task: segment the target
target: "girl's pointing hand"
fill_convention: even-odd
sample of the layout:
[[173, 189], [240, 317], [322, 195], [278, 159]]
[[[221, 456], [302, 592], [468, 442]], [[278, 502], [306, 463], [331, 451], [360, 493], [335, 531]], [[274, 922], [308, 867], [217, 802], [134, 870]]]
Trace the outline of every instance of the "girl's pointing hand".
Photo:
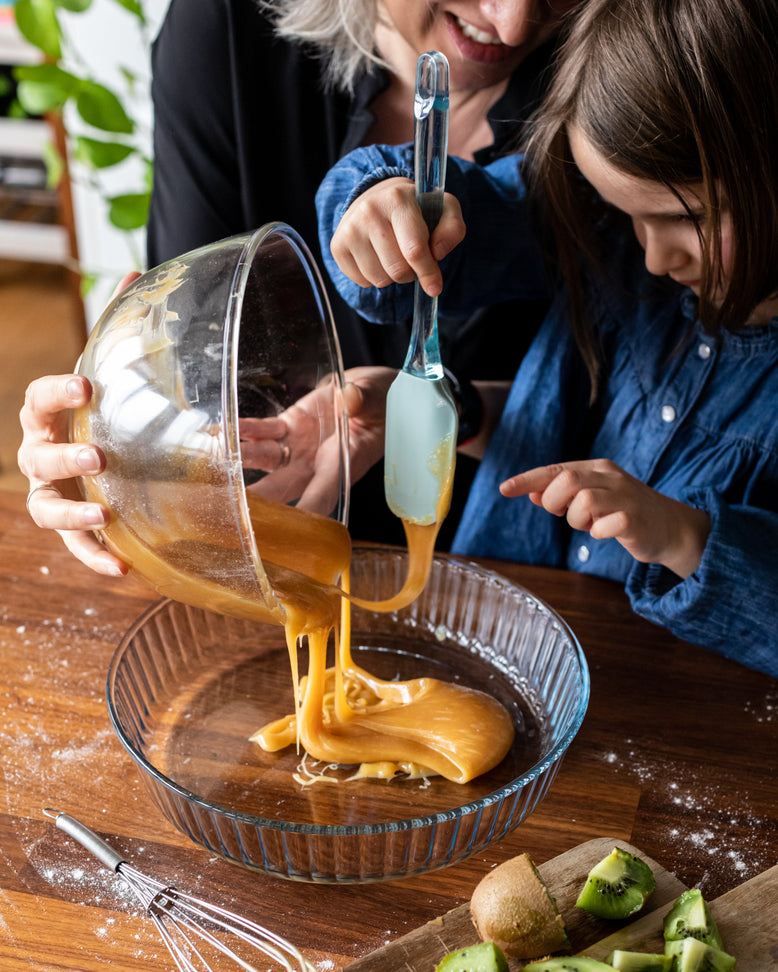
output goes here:
[[573, 529], [589, 532], [595, 540], [615, 538], [636, 560], [645, 563], [660, 563], [684, 579], [699, 566], [710, 529], [710, 520], [706, 513], [664, 495], [636, 479], [610, 460], [599, 459], [560, 463], [528, 470], [503, 482], [499, 491], [506, 497], [528, 496], [532, 502], [557, 516], [564, 516]]

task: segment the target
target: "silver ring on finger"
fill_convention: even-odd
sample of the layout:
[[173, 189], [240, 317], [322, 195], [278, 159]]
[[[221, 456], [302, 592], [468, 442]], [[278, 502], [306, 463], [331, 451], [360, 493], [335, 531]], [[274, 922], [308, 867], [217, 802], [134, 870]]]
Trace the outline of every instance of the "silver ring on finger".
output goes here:
[[26, 499], [26, 507], [29, 514], [30, 512], [30, 503], [33, 496], [41, 490], [47, 489], [53, 490], [61, 499], [62, 495], [59, 489], [54, 485], [50, 483], [43, 483], [30, 490]]
[[278, 468], [284, 467], [289, 464], [291, 456], [291, 451], [289, 446], [285, 443], [279, 441], [279, 445], [281, 453], [280, 462], [279, 460]]

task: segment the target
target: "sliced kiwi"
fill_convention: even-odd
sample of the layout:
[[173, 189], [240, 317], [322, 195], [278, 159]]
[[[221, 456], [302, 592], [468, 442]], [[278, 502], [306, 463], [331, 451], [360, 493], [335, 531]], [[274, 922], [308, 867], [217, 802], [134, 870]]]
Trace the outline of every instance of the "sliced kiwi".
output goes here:
[[522, 972], [612, 972], [612, 966], [591, 958], [582, 956], [570, 956], [568, 957], [556, 957], [534, 962], [523, 967]]
[[529, 855], [523, 854], [506, 861], [485, 875], [474, 890], [470, 903], [471, 917], [481, 940], [497, 943], [507, 957], [527, 960], [570, 949], [564, 925], [554, 899], [548, 891]]
[[682, 893], [666, 916], [664, 922], [664, 937], [666, 942], [678, 941], [688, 938], [693, 938], [723, 951], [722, 938], [708, 907], [699, 889], [694, 888]]
[[670, 972], [673, 968], [673, 957], [669, 955], [647, 953], [622, 950], [614, 950], [606, 960], [607, 964], [620, 972]]
[[625, 919], [641, 909], [647, 897], [655, 889], [655, 879], [649, 866], [643, 860], [616, 846], [613, 851], [590, 871], [585, 884], [576, 902], [576, 906], [597, 916], [608, 919]]
[[736, 961], [734, 957], [718, 948], [694, 938], [685, 939], [666, 942], [666, 953], [674, 958], [673, 972], [731, 972], [735, 967]]
[[451, 953], [444, 957], [436, 968], [436, 972], [508, 972], [508, 963], [502, 951], [493, 942], [483, 942]]

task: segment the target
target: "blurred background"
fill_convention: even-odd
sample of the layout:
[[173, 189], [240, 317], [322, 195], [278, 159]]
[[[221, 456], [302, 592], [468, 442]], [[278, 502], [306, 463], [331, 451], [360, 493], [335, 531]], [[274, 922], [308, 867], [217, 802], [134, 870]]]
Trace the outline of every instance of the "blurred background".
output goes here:
[[[75, 15], [59, 9], [63, 54], [54, 60], [22, 35], [16, 19], [16, 0], [0, 0], [0, 326], [4, 347], [0, 359], [0, 488], [26, 490], [26, 481], [17, 470], [16, 453], [22, 437], [18, 417], [28, 382], [41, 375], [71, 372], [88, 334], [120, 277], [131, 269], [144, 269], [145, 234], [142, 226], [127, 230], [111, 225], [105, 198], [135, 188], [145, 180], [142, 155], [150, 155], [151, 114], [148, 95], [150, 41], [166, 10], [167, 0], [146, 0], [130, 9], [120, 0], [94, 0]], [[89, 129], [70, 104], [62, 112], [20, 110], [18, 68], [54, 62], [67, 70], [74, 70], [116, 93], [133, 118], [133, 134], [119, 136], [135, 147], [131, 155], [119, 165], [100, 171], [75, 161], [73, 137], [66, 144], [65, 129], [73, 136]], [[51, 170], [55, 156], [65, 164], [56, 186]]]

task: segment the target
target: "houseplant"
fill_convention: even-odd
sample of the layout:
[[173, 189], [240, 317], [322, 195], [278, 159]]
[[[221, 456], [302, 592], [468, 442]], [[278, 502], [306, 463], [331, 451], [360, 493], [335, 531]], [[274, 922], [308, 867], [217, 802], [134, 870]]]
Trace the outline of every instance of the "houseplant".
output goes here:
[[[19, 104], [25, 113], [63, 119], [65, 153], [51, 145], [45, 155], [50, 182], [55, 185], [67, 171], [73, 185], [84, 184], [91, 192], [90, 199], [98, 199], [105, 222], [125, 236], [132, 264], [143, 269], [142, 249], [135, 238], [147, 221], [152, 175], [149, 128], [143, 121], [147, 80], [137, 68], [121, 65], [114, 74], [118, 84], [107, 85], [77, 44], [81, 16], [93, 12], [95, 7], [109, 5], [119, 10], [147, 53], [150, 46], [150, 29], [142, 0], [17, 0], [14, 10], [16, 23], [22, 36], [41, 53], [41, 63], [17, 67], [14, 71]], [[83, 292], [88, 292], [103, 268], [81, 265]]]

